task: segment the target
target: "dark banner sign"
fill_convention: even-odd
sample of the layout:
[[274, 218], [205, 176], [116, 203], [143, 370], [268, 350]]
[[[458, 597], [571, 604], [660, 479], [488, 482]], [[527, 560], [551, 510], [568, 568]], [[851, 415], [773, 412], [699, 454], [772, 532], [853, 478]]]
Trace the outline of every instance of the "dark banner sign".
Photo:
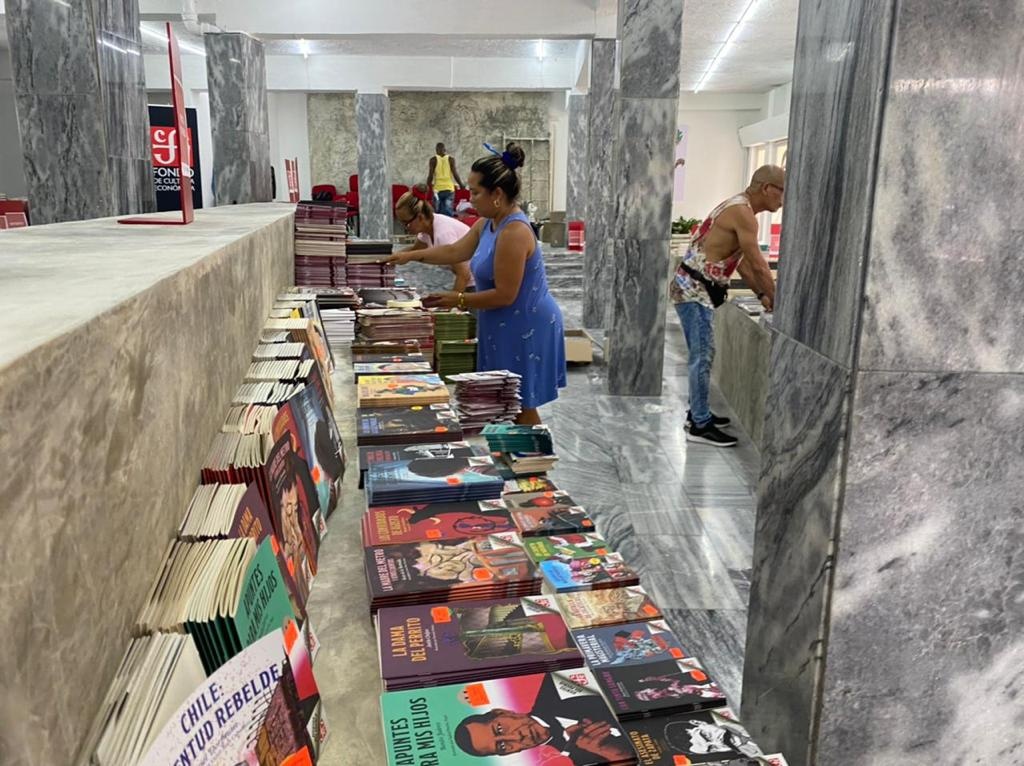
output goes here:
[[[173, 107], [150, 105], [149, 110], [152, 167], [158, 211], [169, 211], [181, 209], [177, 131]], [[185, 108], [189, 137], [187, 144], [191, 149], [187, 164], [191, 170], [193, 208], [202, 208], [202, 194], [201, 171], [196, 140], [198, 135], [197, 114], [195, 108]]]

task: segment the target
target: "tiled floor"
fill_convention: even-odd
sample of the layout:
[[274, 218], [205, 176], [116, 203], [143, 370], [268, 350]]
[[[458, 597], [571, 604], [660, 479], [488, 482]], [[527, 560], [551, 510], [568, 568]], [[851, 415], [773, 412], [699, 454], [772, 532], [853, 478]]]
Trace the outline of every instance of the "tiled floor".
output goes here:
[[[687, 389], [684, 345], [677, 321], [669, 316], [663, 397], [633, 398], [606, 395], [603, 363], [570, 368], [569, 385], [558, 401], [541, 410], [553, 430], [560, 461], [551, 478], [589, 510], [607, 541], [635, 566], [686, 647], [717, 676], [734, 707], [739, 708], [746, 612], [755, 510], [754, 491], [759, 455], [745, 438], [737, 449], [721, 450], [687, 443], [682, 427]], [[323, 647], [315, 665], [328, 721], [334, 733], [324, 749], [322, 762], [340, 766], [384, 763], [377, 699], [380, 689], [373, 628], [368, 616], [359, 537], [359, 517], [364, 509], [356, 469], [348, 471], [342, 503], [330, 522], [330, 534], [320, 551], [320, 568], [309, 608]], [[341, 357], [335, 380], [338, 416], [349, 456], [354, 456], [352, 384], [349, 360]], [[578, 325], [579, 305], [563, 303], [568, 326]], [[712, 399], [716, 413], [730, 414], [721, 401]]]

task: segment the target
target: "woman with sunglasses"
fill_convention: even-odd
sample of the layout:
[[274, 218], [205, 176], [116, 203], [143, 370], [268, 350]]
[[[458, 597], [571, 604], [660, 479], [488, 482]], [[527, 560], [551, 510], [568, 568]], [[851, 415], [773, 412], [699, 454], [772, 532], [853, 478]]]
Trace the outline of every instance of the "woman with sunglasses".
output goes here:
[[[424, 250], [432, 247], [452, 244], [462, 238], [469, 230], [469, 226], [454, 218], [436, 213], [430, 203], [417, 197], [410, 191], [401, 196], [395, 206], [396, 216], [406, 232], [416, 236], [416, 243], [405, 252]], [[456, 277], [452, 290], [457, 293], [472, 292], [474, 285], [473, 276], [468, 262], [462, 262], [447, 265]]]

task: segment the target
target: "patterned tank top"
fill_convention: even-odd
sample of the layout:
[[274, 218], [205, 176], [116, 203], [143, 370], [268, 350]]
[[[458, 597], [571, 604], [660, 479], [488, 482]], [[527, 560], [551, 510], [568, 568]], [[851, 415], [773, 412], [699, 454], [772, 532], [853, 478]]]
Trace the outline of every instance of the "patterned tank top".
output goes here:
[[[709, 281], [725, 286], [742, 259], [742, 253], [732, 255], [723, 261], [707, 262], [704, 250], [704, 241], [719, 215], [728, 208], [738, 205], [751, 206], [747, 195], [742, 193], [724, 201], [715, 208], [698, 228], [682, 261], [686, 266], [702, 275]], [[713, 309], [713, 304], [705, 286], [694, 279], [680, 266], [670, 284], [670, 297], [673, 303], [696, 302]]]

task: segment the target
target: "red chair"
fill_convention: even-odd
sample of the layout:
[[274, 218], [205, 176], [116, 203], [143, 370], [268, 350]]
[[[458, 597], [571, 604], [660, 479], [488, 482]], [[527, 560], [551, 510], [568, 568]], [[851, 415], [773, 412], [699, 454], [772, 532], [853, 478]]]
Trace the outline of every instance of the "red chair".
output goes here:
[[393, 184], [391, 188], [392, 190], [392, 203], [393, 211], [398, 201], [402, 196], [410, 191], [409, 186], [398, 184]]
[[433, 203], [433, 195], [432, 188], [419, 185], [417, 185], [412, 188], [412, 192], [418, 199]]
[[318, 194], [323, 193], [329, 193], [331, 202], [339, 199], [336, 186], [328, 184], [321, 184], [319, 185], [314, 185], [311, 190], [313, 199], [317, 198]]
[[348, 208], [348, 217], [351, 224], [350, 228], [357, 237], [360, 231], [359, 204], [359, 195], [357, 191], [351, 191], [345, 195], [340, 195], [339, 199], [345, 202]]
[[469, 201], [471, 196], [470, 190], [462, 188], [464, 189], [456, 189], [454, 197], [454, 206], [456, 209], [461, 201]]
[[349, 176], [349, 191], [358, 193], [358, 174], [354, 174]]

